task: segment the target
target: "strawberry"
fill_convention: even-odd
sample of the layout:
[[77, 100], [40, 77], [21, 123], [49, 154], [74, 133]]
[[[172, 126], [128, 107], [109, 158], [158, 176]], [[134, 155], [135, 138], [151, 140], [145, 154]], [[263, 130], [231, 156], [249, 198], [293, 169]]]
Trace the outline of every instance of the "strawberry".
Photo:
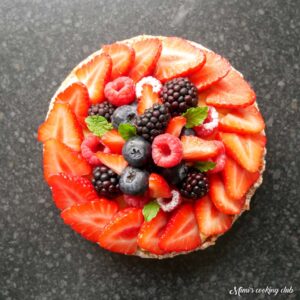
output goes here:
[[112, 60], [109, 55], [105, 54], [106, 53], [101, 53], [92, 58], [91, 60], [84, 64], [79, 67], [75, 72], [78, 79], [87, 86], [89, 93], [90, 100], [92, 104], [100, 103], [104, 101], [104, 88], [109, 79], [111, 74], [112, 64]]
[[181, 38], [175, 37], [168, 37], [163, 40], [162, 45], [163, 45], [161, 55], [157, 63], [156, 69], [154, 75], [158, 79], [163, 82], [181, 76], [185, 76], [190, 74], [197, 70], [201, 69], [205, 62], [205, 56], [204, 52], [200, 49], [194, 46], [189, 42]]
[[235, 199], [229, 196], [225, 189], [225, 186], [220, 176], [216, 173], [217, 174], [212, 174], [210, 177], [210, 190], [209, 192], [211, 199], [216, 207], [219, 211], [224, 213], [225, 214], [229, 214], [231, 215], [238, 214], [241, 212], [245, 202], [245, 198]]
[[220, 132], [219, 135], [223, 142], [227, 153], [231, 156], [244, 168], [250, 172], [255, 172], [259, 170], [261, 166], [264, 153], [264, 149], [266, 142], [266, 137], [260, 134], [250, 135], [240, 135], [233, 133], [226, 133]]
[[49, 139], [44, 144], [43, 156], [44, 166], [44, 176], [46, 181], [48, 181], [51, 175], [56, 175], [62, 173], [73, 175], [82, 176], [89, 175], [91, 172], [91, 166], [77, 153], [59, 141], [54, 139]]
[[85, 128], [86, 126], [85, 119], [88, 115], [88, 111], [90, 104], [88, 91], [85, 85], [79, 82], [75, 82], [67, 87], [66, 89], [61, 92], [56, 96], [55, 103], [68, 103], [70, 106], [78, 121], [81, 125], [81, 126]]
[[75, 204], [80, 204], [85, 203], [91, 201], [98, 200], [99, 198], [93, 186], [89, 180], [83, 177], [79, 176], [73, 176], [68, 174], [60, 173], [61, 174], [54, 175], [49, 178], [48, 183], [51, 188], [54, 201], [56, 205], [59, 209], [63, 210]]
[[125, 143], [125, 141], [122, 137], [117, 130], [113, 129], [113, 130], [108, 131], [101, 137], [101, 141], [104, 145], [110, 149], [112, 153], [120, 154], [122, 153], [122, 149]]
[[164, 253], [164, 252], [158, 245], [162, 232], [168, 221], [167, 214], [162, 211], [159, 211], [155, 218], [154, 218], [148, 222], [144, 222], [141, 228], [139, 233], [137, 242], [139, 247], [154, 254], [160, 255]]
[[50, 139], [56, 139], [63, 143], [72, 149], [76, 151], [80, 151], [80, 146], [83, 139], [83, 135], [81, 127], [77, 121], [75, 116], [72, 112], [68, 104], [55, 103], [46, 121], [39, 127], [38, 132], [38, 140], [44, 143], [46, 141]]
[[255, 106], [248, 106], [248, 107], [241, 109], [234, 110], [229, 113], [220, 120], [219, 125], [219, 130], [227, 132], [233, 132], [241, 134], [252, 134], [259, 133], [265, 128], [265, 124], [263, 118], [258, 110]]
[[224, 108], [240, 108], [248, 106], [254, 103], [256, 98], [255, 93], [250, 86], [238, 72], [232, 69], [231, 69], [227, 75], [221, 80], [210, 87], [205, 93], [205, 98], [207, 105], [211, 105], [215, 107]]
[[102, 48], [103, 52], [107, 54], [111, 57], [112, 61], [111, 81], [121, 76], [127, 75], [134, 62], [135, 58], [135, 53], [133, 49], [133, 48], [128, 45], [119, 43], [113, 43], [115, 44], [108, 45], [104, 45]]
[[149, 177], [149, 187], [150, 197], [153, 198], [169, 198], [172, 196], [170, 187], [169, 186], [165, 179], [161, 176], [155, 173], [151, 173]]
[[133, 43], [132, 46], [135, 52], [135, 60], [133, 65], [130, 71], [128, 76], [133, 79], [135, 83], [136, 83], [144, 77], [151, 75], [154, 70], [156, 66], [157, 61], [161, 53], [162, 46], [160, 40], [156, 38], [151, 38], [143, 40]]
[[208, 237], [210, 236], [217, 235], [221, 234], [227, 231], [232, 227], [233, 217], [223, 213], [217, 210], [215, 206], [209, 197], [210, 196], [206, 196], [196, 201], [195, 206], [195, 212], [199, 228], [199, 231]]
[[143, 114], [146, 109], [151, 108], [154, 104], [159, 103], [157, 104], [162, 104], [162, 101], [157, 93], [154, 93], [153, 90], [152, 86], [148, 84], [144, 84], [143, 87], [142, 91], [142, 95], [139, 101], [138, 102], [137, 111], [139, 115]]
[[64, 210], [61, 214], [61, 216], [65, 223], [71, 227], [75, 231], [80, 234], [85, 238], [93, 242], [98, 242], [100, 234], [101, 234], [105, 226], [118, 211], [118, 206], [115, 202], [102, 199], [97, 200], [99, 201], [93, 201], [73, 206]]
[[169, 122], [167, 127], [166, 132], [167, 133], [174, 135], [177, 137], [179, 137], [183, 128], [186, 124], [186, 118], [182, 116], [176, 116], [178, 117], [173, 117]]
[[217, 156], [220, 150], [219, 144], [212, 140], [205, 140], [195, 136], [182, 136], [181, 139], [182, 144], [183, 148], [183, 159], [195, 161], [196, 160], [203, 160]]
[[128, 254], [132, 254], [136, 252], [137, 248], [137, 237], [141, 226], [143, 222], [143, 217], [141, 208], [126, 208], [126, 209], [119, 211], [113, 218], [105, 227], [99, 238], [99, 244], [104, 248], [111, 251], [121, 253]]
[[126, 168], [128, 163], [126, 161], [122, 155], [117, 154], [113, 154], [101, 152], [97, 152], [96, 155], [98, 157], [102, 164], [103, 164], [115, 172], [120, 175], [125, 168]]
[[227, 157], [224, 168], [223, 173], [223, 177], [225, 185], [226, 193], [231, 197], [235, 199], [239, 199], [245, 196], [251, 186], [259, 179], [260, 173], [258, 172], [250, 172], [241, 167], [239, 164], [229, 157]]
[[204, 51], [206, 57], [206, 61], [203, 67], [198, 71], [190, 75], [189, 79], [193, 82], [199, 91], [206, 89], [226, 76], [230, 70], [231, 67], [228, 61], [215, 53], [211, 51], [202, 50]]
[[170, 219], [163, 232], [159, 242], [159, 247], [166, 252], [174, 252], [191, 251], [201, 245], [201, 241], [198, 229], [197, 221], [195, 215], [193, 206], [190, 204], [182, 204], [175, 212]]

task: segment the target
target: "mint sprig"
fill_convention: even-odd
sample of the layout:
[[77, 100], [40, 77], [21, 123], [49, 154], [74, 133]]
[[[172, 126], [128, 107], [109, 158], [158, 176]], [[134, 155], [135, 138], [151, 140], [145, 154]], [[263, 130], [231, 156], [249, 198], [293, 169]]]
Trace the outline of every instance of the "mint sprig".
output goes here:
[[194, 166], [196, 169], [202, 172], [206, 172], [215, 168], [216, 164], [215, 162], [209, 161], [205, 161], [201, 162], [196, 162]]
[[113, 128], [112, 124], [108, 122], [106, 118], [102, 116], [90, 116], [86, 118], [85, 121], [89, 130], [95, 135], [100, 137], [104, 135], [107, 131], [112, 130]]
[[191, 128], [198, 125], [202, 124], [207, 117], [208, 111], [208, 107], [192, 107], [194, 108], [189, 108], [182, 116], [186, 118], [187, 121], [185, 127], [187, 128]]
[[148, 203], [147, 203], [144, 207], [142, 211], [144, 218], [146, 221], [147, 222], [151, 221], [158, 213], [160, 209], [160, 207], [156, 201], [152, 201]]
[[118, 130], [120, 134], [124, 140], [127, 140], [136, 135], [136, 127], [134, 125], [127, 123], [121, 123], [118, 128]]

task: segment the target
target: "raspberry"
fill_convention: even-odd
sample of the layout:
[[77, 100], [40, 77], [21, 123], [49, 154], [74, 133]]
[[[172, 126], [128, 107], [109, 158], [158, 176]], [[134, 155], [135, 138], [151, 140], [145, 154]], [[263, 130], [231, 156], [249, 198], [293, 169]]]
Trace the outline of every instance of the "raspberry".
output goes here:
[[149, 202], [150, 199], [149, 194], [147, 191], [144, 195], [130, 195], [124, 194], [124, 200], [128, 206], [140, 208], [143, 208], [145, 204]]
[[218, 113], [216, 109], [214, 107], [210, 106], [209, 108], [207, 117], [202, 125], [196, 126], [193, 128], [198, 136], [202, 138], [211, 135], [218, 126], [219, 121], [218, 120]]
[[164, 212], [170, 212], [176, 208], [181, 204], [182, 200], [181, 196], [179, 192], [175, 190], [173, 190], [171, 191], [172, 197], [173, 198], [169, 199], [158, 198], [157, 201], [159, 205]]
[[152, 157], [155, 164], [161, 167], [169, 168], [177, 165], [181, 162], [183, 155], [183, 150], [181, 142], [178, 138], [170, 134], [166, 133], [157, 136], [153, 141], [152, 148]]
[[142, 94], [142, 92], [144, 84], [148, 84], [152, 86], [152, 90], [154, 93], [158, 93], [161, 91], [162, 85], [160, 81], [155, 78], [151, 76], [150, 76], [142, 78], [139, 82], [136, 83], [136, 87], [135, 89], [137, 98], [141, 98]]
[[135, 88], [134, 83], [132, 79], [128, 77], [119, 77], [113, 81], [106, 84], [104, 91], [105, 96], [108, 100], [111, 103], [116, 106], [120, 106], [132, 103], [135, 99]]
[[220, 141], [215, 141], [215, 142], [221, 150], [220, 151], [219, 155], [215, 158], [212, 161], [216, 163], [216, 165], [213, 169], [208, 171], [207, 173], [210, 174], [216, 173], [222, 171], [224, 169], [226, 160], [225, 148], [223, 143]]

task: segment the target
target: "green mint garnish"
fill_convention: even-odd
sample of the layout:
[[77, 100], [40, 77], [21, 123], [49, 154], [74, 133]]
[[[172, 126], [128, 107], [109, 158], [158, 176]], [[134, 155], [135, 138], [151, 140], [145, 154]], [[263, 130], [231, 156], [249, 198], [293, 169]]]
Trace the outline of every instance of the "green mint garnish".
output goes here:
[[127, 140], [136, 135], [136, 127], [131, 124], [127, 123], [121, 123], [118, 128], [118, 130], [120, 134], [123, 138], [125, 140]]
[[105, 117], [101, 116], [90, 116], [86, 118], [85, 121], [89, 130], [95, 135], [100, 137], [104, 135], [105, 133], [113, 128], [112, 124], [107, 121]]
[[201, 162], [196, 162], [194, 166], [197, 169], [202, 172], [206, 172], [215, 168], [216, 164], [216, 163], [209, 161], [205, 161]]
[[160, 209], [160, 207], [156, 201], [152, 201], [148, 203], [144, 206], [142, 212], [146, 221], [148, 222], [150, 221], [156, 216]]
[[192, 107], [194, 108], [189, 108], [182, 116], [186, 118], [187, 122], [185, 126], [187, 128], [191, 128], [195, 126], [197, 126], [203, 123], [207, 116], [208, 112], [208, 107]]

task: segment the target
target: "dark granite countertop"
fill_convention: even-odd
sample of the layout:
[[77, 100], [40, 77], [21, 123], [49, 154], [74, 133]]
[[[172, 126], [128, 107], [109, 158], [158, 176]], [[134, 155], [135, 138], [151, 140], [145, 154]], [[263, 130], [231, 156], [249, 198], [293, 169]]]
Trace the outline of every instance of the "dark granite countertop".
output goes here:
[[[300, 186], [299, 182], [300, 96], [299, 56], [300, 18], [299, 1], [262, 0], [241, 0], [218, 1], [188, 0], [184, 1], [162, 0], [64, 1], [56, 0], [44, 1], [0, 0], [0, 160], [1, 164], [0, 185], [0, 299], [213, 299], [236, 298], [228, 293], [233, 287], [274, 288], [293, 287], [294, 294], [280, 294], [282, 299], [296, 299], [299, 291], [299, 234]], [[103, 44], [123, 39], [143, 33], [181, 36], [200, 43], [227, 57], [236, 68], [242, 72], [255, 88], [259, 105], [266, 121], [268, 141], [267, 169], [264, 175], [264, 182], [253, 198], [251, 211], [242, 216], [229, 233], [220, 239], [215, 246], [204, 251], [163, 261], [146, 260], [110, 253], [82, 239], [62, 223], [58, 211], [52, 203], [49, 189], [43, 181], [41, 162], [42, 155], [41, 147], [36, 140], [36, 129], [45, 116], [50, 98], [66, 75], [76, 64]], [[269, 298], [265, 293], [248, 295], [249, 299]]]

